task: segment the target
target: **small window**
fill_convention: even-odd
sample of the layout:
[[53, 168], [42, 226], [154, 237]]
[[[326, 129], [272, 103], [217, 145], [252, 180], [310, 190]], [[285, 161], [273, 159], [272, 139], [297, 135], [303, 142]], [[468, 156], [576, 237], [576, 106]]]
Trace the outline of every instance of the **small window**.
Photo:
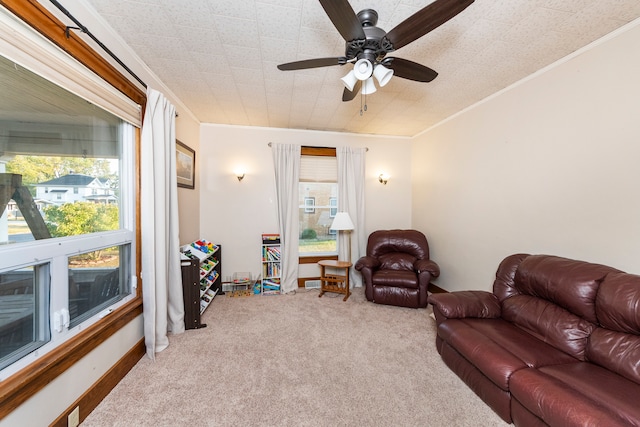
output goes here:
[[315, 198], [313, 197], [305, 197], [304, 200], [305, 213], [315, 213]]
[[0, 370], [4, 368], [47, 343], [51, 339], [48, 319], [49, 295], [49, 264], [29, 266], [0, 273]]
[[118, 301], [130, 293], [130, 285], [128, 281], [130, 274], [130, 244], [117, 247], [113, 247], [68, 257], [69, 285], [69, 302], [70, 326], [73, 327], [112, 304]]

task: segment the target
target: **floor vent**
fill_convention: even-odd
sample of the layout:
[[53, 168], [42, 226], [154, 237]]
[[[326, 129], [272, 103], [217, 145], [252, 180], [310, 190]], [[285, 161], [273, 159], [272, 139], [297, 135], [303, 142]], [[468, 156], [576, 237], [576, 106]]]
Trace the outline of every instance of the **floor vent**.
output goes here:
[[321, 287], [321, 281], [319, 280], [306, 280], [305, 283], [305, 289], [316, 289]]

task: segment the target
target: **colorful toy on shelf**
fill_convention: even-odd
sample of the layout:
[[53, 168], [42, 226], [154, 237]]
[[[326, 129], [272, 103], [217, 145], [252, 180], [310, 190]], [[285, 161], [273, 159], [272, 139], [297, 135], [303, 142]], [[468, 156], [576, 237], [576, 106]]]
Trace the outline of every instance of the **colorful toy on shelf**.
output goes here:
[[217, 248], [214, 244], [205, 240], [199, 240], [192, 243], [191, 244], [192, 247], [206, 254], [214, 252]]

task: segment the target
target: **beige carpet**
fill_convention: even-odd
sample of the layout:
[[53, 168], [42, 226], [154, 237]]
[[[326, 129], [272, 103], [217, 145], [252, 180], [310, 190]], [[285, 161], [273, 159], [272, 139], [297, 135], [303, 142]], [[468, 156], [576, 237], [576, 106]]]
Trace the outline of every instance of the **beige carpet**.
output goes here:
[[216, 298], [202, 317], [209, 327], [170, 337], [171, 346], [157, 355], [155, 363], [144, 357], [81, 425], [85, 427], [98, 426], [452, 426], [507, 426], [443, 364], [435, 349], [435, 323], [429, 316], [429, 311], [378, 305], [366, 301], [362, 288], [357, 288], [347, 302], [342, 301], [343, 295], [327, 294], [319, 299], [317, 290], [298, 292], [294, 295], [258, 296], [247, 298]]

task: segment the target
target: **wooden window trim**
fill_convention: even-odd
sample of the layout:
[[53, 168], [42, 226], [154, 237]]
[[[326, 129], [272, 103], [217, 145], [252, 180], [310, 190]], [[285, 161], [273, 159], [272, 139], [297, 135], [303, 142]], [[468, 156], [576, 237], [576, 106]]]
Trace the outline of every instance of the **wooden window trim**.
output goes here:
[[328, 147], [321, 147], [301, 146], [301, 155], [312, 156], [317, 156], [336, 157], [336, 148]]
[[[142, 315], [141, 284], [139, 280], [136, 298], [116, 310], [110, 315], [85, 330], [18, 372], [0, 382], [0, 420], [10, 413], [32, 396], [37, 393], [94, 349], [104, 342], [131, 321]], [[125, 77], [108, 61], [72, 32], [67, 40], [65, 33], [66, 26], [35, 0], [0, 0], [0, 4], [13, 13], [70, 55], [142, 107], [143, 111], [146, 101], [146, 94]], [[136, 221], [136, 277], [141, 278], [140, 211], [139, 207], [140, 187], [140, 169], [138, 159], [135, 167], [136, 207], [135, 217]], [[136, 137], [135, 158], [140, 159], [140, 129], [136, 129]]]
[[310, 256], [303, 256], [299, 257], [299, 264], [314, 264], [322, 260], [338, 260], [338, 255], [314, 255]]

